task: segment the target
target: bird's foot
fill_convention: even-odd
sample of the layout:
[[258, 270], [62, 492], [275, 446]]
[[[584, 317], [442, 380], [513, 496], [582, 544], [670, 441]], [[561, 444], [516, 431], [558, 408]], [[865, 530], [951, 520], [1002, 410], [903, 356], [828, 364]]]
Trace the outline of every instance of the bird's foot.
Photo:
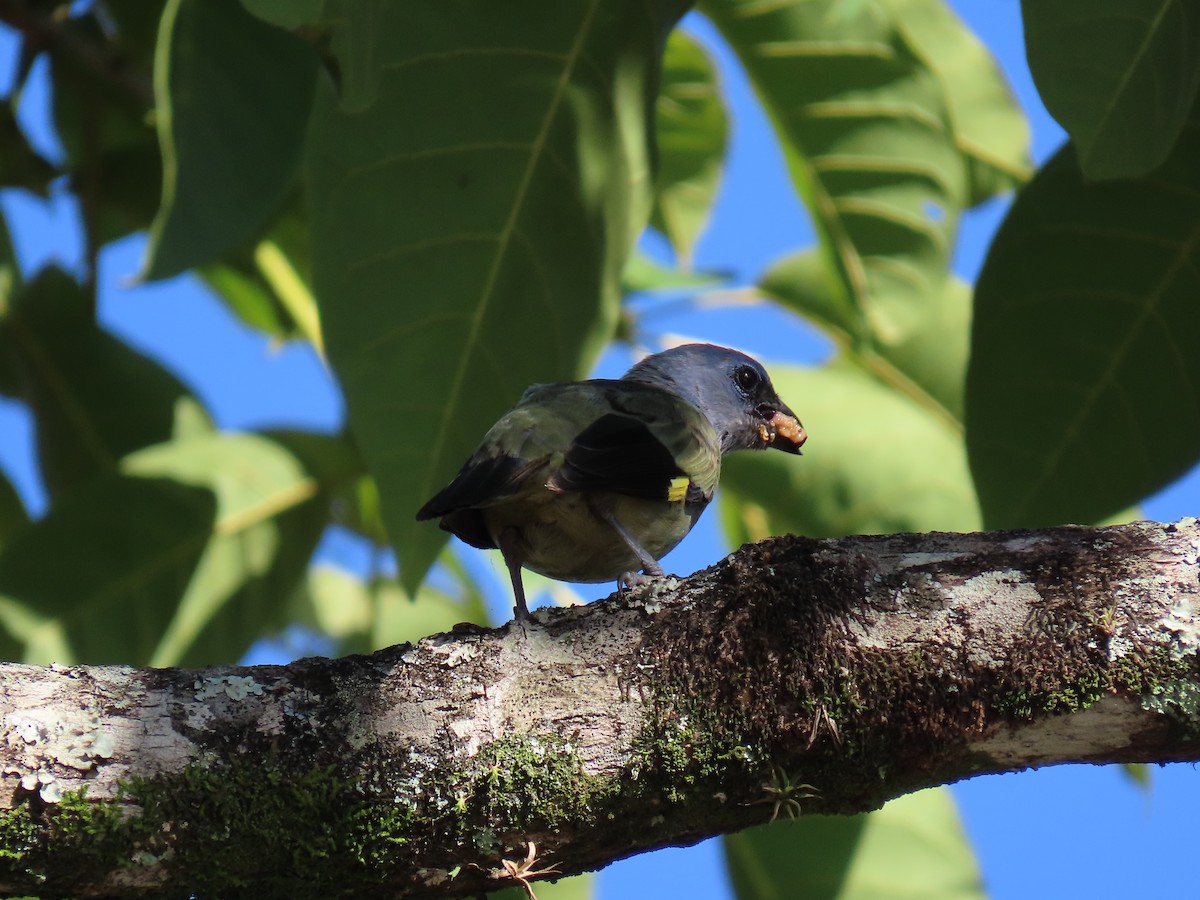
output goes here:
[[680, 583], [678, 578], [672, 575], [667, 575], [660, 570], [656, 573], [625, 572], [618, 581], [618, 593], [627, 604], [641, 606], [650, 612], [656, 612], [661, 607], [657, 600], [662, 591], [671, 589]]
[[537, 624], [533, 614], [522, 604], [513, 607], [514, 617], [510, 623], [513, 628], [519, 630], [522, 637], [527, 637], [529, 627]]
[[664, 576], [661, 570], [657, 573], [646, 573], [634, 571], [623, 573], [618, 580], [618, 590], [623, 594], [627, 591], [638, 591], [646, 586], [651, 585]]

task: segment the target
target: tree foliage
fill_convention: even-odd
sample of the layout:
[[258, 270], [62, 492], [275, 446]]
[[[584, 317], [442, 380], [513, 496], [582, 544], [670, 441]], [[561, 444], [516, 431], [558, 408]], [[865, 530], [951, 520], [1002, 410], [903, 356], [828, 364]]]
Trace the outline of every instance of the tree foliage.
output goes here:
[[[524, 7], [464, 0], [415, 5], [361, 0], [98, 0], [94, 5], [5, 0], [0, 17], [21, 36], [14, 89], [0, 119], [0, 187], [75, 197], [88, 257], [78, 273], [21, 270], [0, 219], [0, 392], [31, 411], [48, 511], [34, 520], [0, 472], [0, 646], [11, 659], [174, 665], [237, 660], [254, 641], [296, 621], [325, 631], [345, 650], [365, 649], [483, 616], [479, 590], [431, 528], [416, 528], [412, 514], [528, 383], [584, 376], [608, 342], [654, 339], [625, 297], [661, 287], [704, 293], [722, 277], [692, 269], [695, 243], [713, 209], [731, 128], [710, 50], [676, 25], [687, 5], [676, 0], [570, 0]], [[1116, 515], [1191, 467], [1200, 455], [1200, 309], [1191, 296], [1200, 263], [1197, 18], [1162, 0], [1024, 5], [1029, 63], [1042, 95], [1072, 139], [1036, 173], [1027, 157], [1027, 125], [990, 54], [941, 0], [706, 0], [700, 5], [747, 73], [818, 235], [760, 272], [753, 292], [829, 336], [836, 351], [819, 367], [781, 359], [771, 369], [814, 437], [802, 467], [761, 456], [728, 461], [720, 516], [733, 543], [789, 530], [815, 535], [1095, 522]], [[306, 341], [328, 357], [349, 405], [345, 434], [221, 433], [187, 384], [97, 324], [96, 261], [104, 245], [137, 230], [150, 234], [142, 277], [155, 280], [194, 270], [235, 315], [273, 339]], [[728, 848], [740, 897], [760, 896], [777, 879], [820, 878], [830, 894], [855, 883], [872, 864], [891, 866], [907, 815], [944, 824], [929, 846], [962, 840], [936, 796], [852, 824], [817, 821], [732, 838]], [[318, 537], [335, 522], [396, 551], [399, 577], [368, 579], [309, 565]], [[950, 271], [960, 217], [973, 206], [1017, 190], [974, 290]], [[49, 59], [53, 119], [63, 158], [43, 159], [15, 112], [39, 57]], [[824, 841], [843, 869], [788, 873], [787, 846]], [[954, 849], [933, 878], [978, 891], [970, 855]], [[647, 223], [665, 237], [675, 259], [653, 265], [634, 250]], [[437, 559], [445, 576], [430, 588], [424, 578]]]

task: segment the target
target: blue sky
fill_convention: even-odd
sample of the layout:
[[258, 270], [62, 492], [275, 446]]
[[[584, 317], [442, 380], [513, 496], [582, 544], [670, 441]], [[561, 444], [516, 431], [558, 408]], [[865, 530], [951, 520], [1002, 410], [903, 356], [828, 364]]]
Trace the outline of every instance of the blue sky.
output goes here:
[[[1200, 782], [1193, 766], [1175, 765], [1154, 770], [1151, 789], [1137, 788], [1119, 769], [1079, 766], [973, 779], [953, 788], [993, 898], [1125, 897], [1194, 891], [1193, 863], [1185, 853], [1177, 862], [1165, 848], [1189, 845], [1200, 803]], [[144, 352], [162, 361], [192, 386], [224, 429], [245, 429], [284, 425], [330, 431], [340, 427], [344, 408], [335, 386], [308, 347], [274, 347], [236, 322], [190, 276], [158, 284], [135, 285], [145, 239], [136, 236], [112, 246], [100, 257], [100, 312], [104, 325]], [[791, 189], [765, 120], [754, 107], [744, 79], [725, 52], [716, 47], [736, 123], [724, 185], [713, 222], [696, 251], [699, 266], [732, 271], [740, 282], [752, 281], [776, 257], [811, 241], [811, 228]], [[827, 351], [825, 341], [784, 313], [765, 308], [698, 312], [681, 306], [647, 321], [658, 331], [736, 345], [765, 360], [816, 361]], [[716, 841], [646, 856], [613, 865], [601, 875], [599, 896], [607, 900], [665, 895], [720, 900], [731, 896]], [[1035, 159], [1044, 160], [1062, 141], [1062, 132], [1041, 107], [1024, 63], [1018, 0], [958, 0], [953, 5], [997, 55], [1033, 125]], [[77, 268], [82, 240], [73, 213], [62, 201], [47, 203], [5, 191], [0, 196], [24, 268], [29, 273], [50, 259]], [[37, 492], [30, 422], [15, 405], [0, 398], [0, 464], [35, 512], [45, 505]], [[973, 280], [1006, 203], [1001, 200], [967, 215], [955, 266], [961, 276]], [[726, 552], [712, 513], [666, 562], [668, 570], [684, 574], [712, 563]], [[1143, 505], [1148, 518], [1172, 520], [1200, 509], [1200, 472], [1195, 471]], [[322, 545], [321, 558], [353, 568], [362, 565], [363, 549], [343, 536], [333, 535]], [[46, 130], [46, 95], [35, 80], [21, 118], [44, 123], [37, 129], [50, 156], [58, 155]], [[509, 607], [507, 577], [485, 561], [476, 566], [493, 586], [497, 611]], [[15, 44], [10, 33], [0, 31], [0, 92], [7, 92]], [[630, 361], [623, 351], [613, 351], [600, 360], [599, 374], [618, 374]], [[609, 586], [583, 586], [586, 598], [608, 593]], [[693, 29], [707, 36], [712, 31], [692, 18]]]

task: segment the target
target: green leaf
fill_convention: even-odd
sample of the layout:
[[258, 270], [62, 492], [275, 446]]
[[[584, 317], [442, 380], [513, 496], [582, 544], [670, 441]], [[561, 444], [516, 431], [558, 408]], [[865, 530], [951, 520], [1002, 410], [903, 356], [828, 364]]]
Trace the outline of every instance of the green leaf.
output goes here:
[[293, 618], [316, 629], [338, 641], [340, 653], [367, 652], [405, 642], [414, 642], [427, 635], [449, 631], [459, 622], [487, 625], [486, 611], [479, 593], [474, 591], [462, 599], [424, 585], [412, 599], [396, 581], [381, 579], [366, 583], [349, 573], [331, 566], [317, 566], [310, 571], [305, 589], [293, 609]]
[[233, 314], [245, 324], [275, 338], [287, 340], [298, 336], [298, 329], [270, 286], [257, 270], [252, 261], [244, 263], [240, 260], [202, 265], [196, 270], [201, 279], [225, 304]]
[[11, 536], [29, 523], [29, 516], [21, 499], [11, 482], [1, 470], [0, 473], [0, 548], [11, 538]]
[[674, 291], [695, 290], [713, 286], [728, 279], [720, 273], [701, 271], [687, 271], [659, 263], [643, 253], [635, 251], [629, 257], [622, 276], [622, 294], [664, 291]]
[[371, 640], [372, 648], [384, 647], [404, 642], [414, 642], [427, 635], [450, 631], [456, 624], [467, 622], [479, 625], [487, 625], [486, 611], [478, 594], [466, 599], [458, 599], [424, 585], [413, 600], [396, 582], [381, 582], [374, 590], [375, 612]]
[[738, 900], [779, 900], [796, 897], [817, 900], [860, 898], [981, 898], [986, 896], [975, 860], [947, 788], [935, 788], [897, 798], [876, 812], [849, 817], [801, 816], [793, 821], [784, 821], [726, 836], [724, 841], [730, 873]]
[[291, 29], [318, 20], [325, 4], [323, 0], [241, 0], [248, 11], [262, 19], [282, 28]]
[[11, 102], [0, 102], [0, 158], [4, 158], [4, 165], [0, 172], [0, 188], [23, 188], [44, 197], [48, 195], [50, 181], [57, 175], [55, 168], [31, 147], [16, 118], [14, 107]]
[[235, 315], [247, 324], [277, 338], [286, 340], [300, 338], [308, 339], [320, 353], [324, 350], [316, 302], [311, 287], [311, 254], [309, 245], [308, 222], [301, 197], [297, 195], [290, 200], [283, 213], [275, 219], [268, 231], [256, 245], [243, 247], [227, 255], [219, 262], [200, 266], [198, 273]]
[[970, 188], [968, 204], [973, 206], [995, 195], [1019, 186], [1032, 176], [1032, 168], [1029, 156], [1030, 127], [996, 60], [987, 48], [961, 21], [947, 3], [924, 0], [887, 0], [899, 27], [906, 36], [909, 46], [938, 77], [946, 96], [954, 142], [968, 164]]
[[1020, 194], [994, 240], [978, 282], [966, 400], [967, 450], [988, 528], [1033, 527], [1070, 522], [1091, 524], [1135, 503], [1188, 470], [1200, 456], [1200, 356], [1193, 351], [1200, 328], [1200, 304], [1196, 303], [1195, 274], [1200, 265], [1200, 128], [1191, 125], [1165, 165], [1148, 178], [1086, 183], [1069, 146], [1058, 153]]
[[1122, 763], [1121, 768], [1127, 779], [1135, 786], [1141, 789], [1148, 794], [1152, 788], [1153, 774], [1149, 766], [1142, 763]]
[[720, 495], [722, 520], [734, 545], [773, 534], [796, 533], [817, 537], [927, 530], [976, 531], [981, 524], [961, 436], [925, 407], [877, 378], [852, 360], [842, 359], [814, 370], [776, 365], [769, 368], [780, 395], [797, 413], [811, 436], [800, 459], [780, 453], [732, 454], [723, 462]]
[[115, 474], [90, 482], [17, 535], [0, 552], [0, 619], [9, 633], [27, 645], [26, 660], [33, 662], [145, 663], [149, 660], [199, 559], [216, 518], [216, 503], [211, 493], [163, 479], [144, 479]]
[[22, 395], [34, 413], [42, 474], [50, 494], [56, 498], [99, 474], [111, 472], [123, 456], [137, 449], [178, 436], [182, 422], [210, 424], [200, 404], [174, 375], [95, 325], [91, 304], [80, 286], [59, 268], [44, 269], [16, 295], [8, 317], [0, 321], [0, 347], [19, 377]]
[[370, 632], [374, 616], [371, 599], [371, 589], [361, 579], [337, 567], [326, 565], [317, 565], [309, 568], [303, 589], [297, 593], [289, 610], [288, 621], [307, 626], [338, 642], [338, 655], [356, 652], [368, 652], [374, 648], [369, 647], [366, 637]]
[[656, 106], [656, 126], [658, 165], [655, 182], [655, 203], [650, 222], [670, 240], [681, 266], [689, 270], [695, 242], [708, 221], [717, 191], [724, 159], [728, 128], [727, 117], [714, 65], [701, 45], [685, 32], [674, 29], [667, 42], [663, 64], [662, 82]]
[[368, 474], [345, 486], [337, 498], [337, 523], [351, 530], [380, 547], [386, 546], [389, 542], [382, 517], [378, 487], [373, 477]]
[[56, 635], [60, 638], [56, 655], [60, 661], [148, 664], [162, 666], [234, 662], [256, 638], [281, 625], [288, 596], [299, 581], [328, 517], [322, 481], [280, 444], [258, 435], [209, 435], [152, 446], [126, 457], [119, 472], [92, 480], [12, 539], [0, 554], [0, 623], [33, 647], [26, 654], [35, 662], [46, 662]]
[[815, 251], [803, 251], [781, 259], [769, 269], [758, 286], [761, 293], [810, 320], [838, 343], [847, 357], [888, 386], [915, 400], [957, 432], [962, 431], [963, 391], [970, 331], [971, 295], [969, 287], [957, 278], [948, 278], [937, 293], [926, 298], [919, 323], [904, 340], [893, 344], [879, 344], [855, 349], [852, 332], [853, 324], [845, 316], [846, 309], [838, 304], [828, 267]]
[[159, 33], [159, 26], [166, 0], [103, 0], [103, 11], [108, 28], [106, 32], [114, 52], [119, 53], [122, 63], [149, 83], [152, 75], [153, 64]]
[[0, 318], [7, 314], [12, 296], [21, 285], [22, 279], [20, 267], [11, 241], [11, 237], [6, 218], [0, 209]]
[[[863, 0], [852, 5], [836, 0], [764, 4], [756, 0], [710, 0], [702, 5], [739, 56], [779, 136], [792, 181], [812, 215], [825, 257], [838, 276], [836, 299], [856, 343], [901, 341], [916, 325], [924, 299], [942, 288], [961, 209], [969, 200], [968, 165], [957, 144], [947, 95], [940, 74], [923, 61], [930, 48], [913, 44], [906, 22], [911, 9], [885, 0]], [[986, 69], [975, 76], [990, 82], [993, 76]]]
[[1046, 108], [1066, 129], [1076, 146], [1081, 169], [1089, 180], [1145, 175], [1166, 159], [1184, 128], [1200, 89], [1200, 19], [1190, 5], [1172, 0], [1058, 0], [1050, 3], [1022, 1], [1028, 62]]
[[[583, 874], [550, 881], [536, 881], [535, 886], [537, 900], [591, 900], [594, 894], [594, 877], [590, 874]], [[509, 888], [487, 895], [493, 900], [527, 900], [528, 895], [523, 888]], [[549, 858], [548, 864], [553, 865], [553, 858]], [[524, 854], [517, 854], [523, 860]]]
[[[94, 53], [49, 53], [55, 130], [65, 152], [64, 170], [69, 174], [69, 186], [83, 205], [84, 223], [97, 246], [148, 226], [159, 198], [160, 155], [148, 112], [153, 103], [143, 30], [131, 24], [127, 0], [111, 5], [117, 16], [101, 18], [95, 4], [88, 11], [57, 23], [63, 41], [93, 48], [105, 48], [122, 61], [109, 78], [96, 77]], [[141, 16], [154, 16], [160, 4], [151, 2], [141, 4]], [[114, 34], [114, 21], [121, 27]]]
[[[368, 28], [376, 80], [366, 104], [361, 84], [346, 111], [329, 88], [318, 92], [308, 160], [315, 281], [328, 353], [346, 394], [352, 430], [378, 482], [388, 532], [395, 543], [406, 588], [415, 589], [447, 537], [435, 525], [413, 521], [417, 508], [452, 477], [495, 419], [532, 383], [581, 376], [615, 328], [623, 263], [649, 209], [649, 112], [658, 50], [675, 13], [654, 0], [567, 0], [552, 4], [520, 3], [354, 4], [346, 29]], [[372, 11], [367, 25], [353, 17], [361, 6]]]
[[13, 298], [22, 285], [21, 271], [14, 252], [5, 216], [0, 209], [0, 395], [15, 398], [20, 396], [20, 379], [11, 350], [4, 341], [5, 320], [9, 313]]
[[150, 279], [164, 278], [217, 259], [257, 235], [277, 213], [297, 177], [317, 72], [317, 56], [306, 43], [248, 13], [237, 0], [171, 0], [164, 11], [154, 69], [158, 132], [164, 166], [161, 204], [152, 226], [143, 273]]

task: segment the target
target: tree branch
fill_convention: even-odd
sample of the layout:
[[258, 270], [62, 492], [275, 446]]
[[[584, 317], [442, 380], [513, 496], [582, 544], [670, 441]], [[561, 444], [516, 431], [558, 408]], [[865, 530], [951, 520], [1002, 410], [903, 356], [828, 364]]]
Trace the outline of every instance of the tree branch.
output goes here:
[[357, 896], [449, 896], [512, 885], [533, 841], [539, 857], [529, 868], [586, 871], [630, 854], [758, 824], [782, 812], [854, 813], [910, 790], [977, 774], [1064, 762], [1158, 762], [1200, 759], [1200, 590], [1197, 521], [972, 535], [934, 534], [815, 540], [787, 536], [744, 548], [711, 570], [580, 608], [539, 612], [536, 625], [488, 630], [468, 626], [366, 657], [302, 660], [286, 667], [144, 670], [114, 667], [0, 666], [2, 806], [0, 821], [0, 888], [49, 896], [327, 894], [330, 883]]

